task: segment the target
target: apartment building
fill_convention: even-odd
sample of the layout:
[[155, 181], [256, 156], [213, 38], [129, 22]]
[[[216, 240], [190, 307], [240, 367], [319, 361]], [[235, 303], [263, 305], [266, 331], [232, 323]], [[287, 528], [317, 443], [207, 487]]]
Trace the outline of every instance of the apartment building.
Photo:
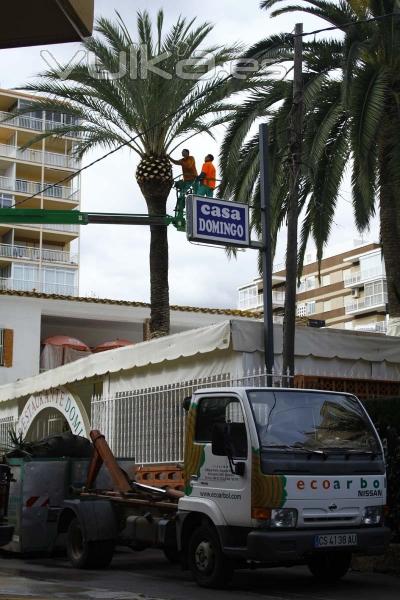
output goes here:
[[[370, 332], [387, 333], [387, 286], [385, 268], [380, 246], [375, 243], [365, 243], [337, 254], [326, 256], [322, 261], [320, 269], [318, 263], [309, 257], [304, 266], [297, 294], [297, 316], [307, 318], [315, 322], [323, 321], [326, 327]], [[239, 308], [258, 311], [263, 309], [263, 286], [261, 278], [256, 278], [253, 282], [239, 288]], [[274, 267], [273, 282], [273, 306], [274, 314], [278, 319], [282, 319], [285, 296], [286, 273], [284, 267], [281, 265]]]
[[[0, 90], [0, 208], [75, 210], [80, 208], [80, 178], [77, 173], [81, 162], [72, 156], [76, 139], [71, 136], [47, 138], [36, 143], [28, 149], [20, 150], [26, 143], [41, 132], [71, 121], [74, 117], [67, 114], [42, 111], [36, 111], [9, 119], [11, 112], [27, 106], [32, 100], [32, 96], [14, 91]], [[78, 295], [79, 267], [79, 225], [20, 225], [2, 224], [0, 216], [0, 290], [27, 291], [74, 296]], [[61, 180], [76, 173], [72, 179], [62, 185], [56, 184]]]

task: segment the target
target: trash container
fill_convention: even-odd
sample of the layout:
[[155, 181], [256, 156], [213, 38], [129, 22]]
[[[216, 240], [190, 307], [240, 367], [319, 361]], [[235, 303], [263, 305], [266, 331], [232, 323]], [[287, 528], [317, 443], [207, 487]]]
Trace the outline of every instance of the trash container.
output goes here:
[[0, 546], [3, 546], [7, 544], [11, 541], [13, 532], [13, 527], [9, 526], [7, 522], [7, 517], [11, 476], [10, 467], [4, 464], [0, 464]]

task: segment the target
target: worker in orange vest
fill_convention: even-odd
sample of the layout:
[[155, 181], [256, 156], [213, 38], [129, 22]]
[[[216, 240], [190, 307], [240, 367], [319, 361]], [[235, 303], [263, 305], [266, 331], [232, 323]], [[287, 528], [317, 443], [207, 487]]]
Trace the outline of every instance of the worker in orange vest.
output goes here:
[[198, 195], [209, 197], [213, 197], [216, 186], [216, 169], [213, 163], [215, 157], [211, 154], [208, 154], [205, 158], [205, 163], [204, 163], [200, 174], [198, 178], [200, 184], [197, 191]]
[[190, 151], [187, 149], [182, 150], [182, 159], [176, 160], [169, 156], [169, 160], [174, 164], [182, 167], [183, 181], [177, 184], [179, 188], [186, 192], [189, 188], [194, 187], [198, 174], [196, 166], [195, 158], [190, 155]]

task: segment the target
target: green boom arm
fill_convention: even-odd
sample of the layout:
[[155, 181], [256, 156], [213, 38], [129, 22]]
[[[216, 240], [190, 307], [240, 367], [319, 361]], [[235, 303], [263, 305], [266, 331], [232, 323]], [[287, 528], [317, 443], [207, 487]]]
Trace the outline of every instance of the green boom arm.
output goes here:
[[173, 224], [177, 229], [181, 231], [185, 229], [185, 221], [182, 215], [172, 217], [168, 215], [155, 216], [111, 213], [87, 213], [71, 210], [66, 211], [60, 210], [30, 209], [3, 209], [0, 209], [0, 222], [4, 223], [19, 224], [77, 224], [81, 225], [96, 224], [112, 224], [135, 225], [160, 226], [166, 226]]

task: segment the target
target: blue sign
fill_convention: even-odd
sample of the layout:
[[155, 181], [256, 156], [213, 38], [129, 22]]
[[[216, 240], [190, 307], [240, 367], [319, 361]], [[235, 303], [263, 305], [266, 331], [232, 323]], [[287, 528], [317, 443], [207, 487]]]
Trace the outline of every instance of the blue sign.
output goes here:
[[241, 247], [250, 247], [249, 218], [249, 206], [244, 204], [192, 195], [187, 197], [186, 209], [187, 217], [187, 236], [189, 241], [193, 241], [217, 245]]

